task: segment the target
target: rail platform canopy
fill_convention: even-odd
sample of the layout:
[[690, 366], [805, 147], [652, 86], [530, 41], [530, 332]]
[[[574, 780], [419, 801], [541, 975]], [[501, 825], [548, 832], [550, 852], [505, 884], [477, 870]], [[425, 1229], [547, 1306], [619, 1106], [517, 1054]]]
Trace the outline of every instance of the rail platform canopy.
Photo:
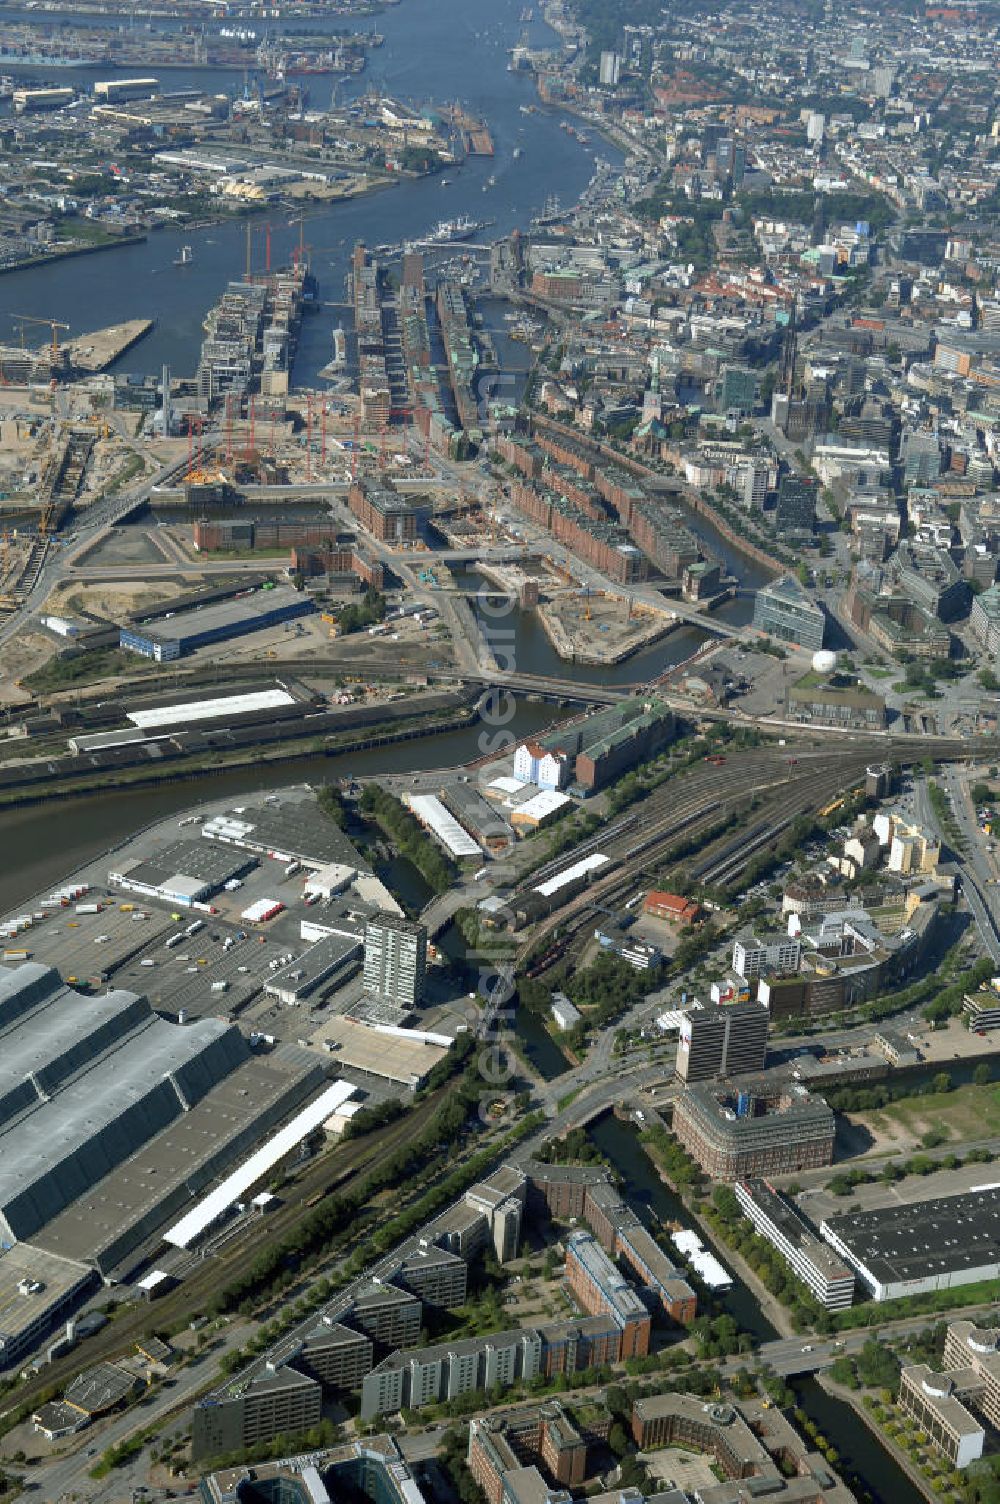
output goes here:
[[261, 1179], [354, 1095], [355, 1087], [347, 1082], [339, 1081], [331, 1085], [234, 1171], [215, 1189], [164, 1234], [164, 1241], [177, 1247], [188, 1248], [222, 1217], [230, 1206]]

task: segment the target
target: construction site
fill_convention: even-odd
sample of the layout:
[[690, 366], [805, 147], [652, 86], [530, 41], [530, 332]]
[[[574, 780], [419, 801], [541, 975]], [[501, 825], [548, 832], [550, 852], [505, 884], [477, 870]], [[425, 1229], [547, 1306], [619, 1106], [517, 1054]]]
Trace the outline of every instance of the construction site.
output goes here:
[[[334, 330], [336, 375], [329, 390], [293, 389], [293, 370], [304, 324], [322, 307], [300, 218], [298, 243], [285, 266], [272, 266], [271, 230], [265, 226], [256, 264], [251, 226], [246, 226], [245, 263], [204, 316], [201, 349], [192, 372], [136, 376], [101, 369], [147, 331], [142, 320], [70, 339], [64, 322], [25, 317], [7, 368], [25, 383], [0, 388], [0, 606], [7, 618], [0, 700], [22, 704], [34, 694], [71, 695], [83, 684], [145, 677], [160, 661], [186, 659], [188, 674], [222, 663], [241, 669], [266, 659], [296, 664], [321, 656], [365, 675], [429, 680], [490, 667], [497, 660], [472, 603], [495, 583], [524, 613], [536, 613], [554, 651], [566, 664], [616, 665], [673, 629], [674, 613], [641, 589], [614, 588], [614, 576], [535, 526], [487, 465], [469, 465], [483, 442], [478, 379], [498, 358], [462, 282], [426, 266], [426, 255], [412, 248], [392, 276], [381, 253], [356, 244], [345, 291], [354, 318]], [[29, 350], [27, 332], [37, 322], [50, 335], [42, 349]], [[461, 573], [470, 564], [490, 583]]]
[[601, 591], [568, 587], [549, 593], [539, 602], [538, 616], [556, 652], [566, 661], [584, 664], [607, 665], [619, 663], [671, 631], [677, 624], [665, 608], [659, 611], [626, 595], [620, 596]]
[[[0, 348], [0, 611], [13, 612], [34, 590], [52, 538], [61, 531], [73, 542], [72, 518], [86, 520], [95, 501], [123, 521], [128, 512], [130, 483], [151, 480], [140, 503], [154, 510], [183, 508], [193, 519], [233, 507], [284, 505], [301, 498], [302, 488], [321, 487], [324, 492], [375, 478], [408, 489], [441, 486], [445, 476], [431, 452], [431, 426], [415, 427], [412, 405], [367, 410], [364, 393], [289, 393], [302, 318], [316, 305], [316, 290], [301, 243], [287, 268], [272, 270], [268, 232], [264, 269], [252, 268], [248, 232], [246, 269], [207, 314], [200, 358], [192, 376], [129, 377], [102, 373], [152, 327], [149, 320], [134, 321], [70, 339], [66, 323], [26, 315], [15, 320], [21, 343]], [[380, 286], [374, 309], [380, 336], [392, 359], [393, 340]], [[187, 562], [186, 550], [164, 552], [153, 543], [149, 566]], [[49, 330], [45, 344], [36, 347], [29, 336], [36, 325]]]
[[[477, 563], [475, 571], [516, 602], [521, 610], [534, 610], [555, 652], [566, 662], [607, 666], [621, 662], [671, 631], [677, 624], [667, 607], [656, 609], [648, 602], [626, 594], [580, 584], [574, 572], [563, 561], [542, 552], [514, 564]], [[492, 524], [490, 541], [494, 543], [502, 531], [497, 523]], [[437, 565], [433, 572], [440, 585], [441, 565]]]
[[[102, 372], [137, 344], [154, 326], [153, 319], [135, 319], [87, 333], [72, 339], [60, 339], [60, 331], [67, 334], [71, 326], [61, 321], [17, 314], [12, 321], [18, 326], [20, 339], [17, 345], [0, 345], [0, 387], [36, 385], [40, 383], [70, 381], [86, 375]], [[50, 329], [50, 339], [40, 347], [29, 344], [26, 337], [26, 326], [42, 326]]]

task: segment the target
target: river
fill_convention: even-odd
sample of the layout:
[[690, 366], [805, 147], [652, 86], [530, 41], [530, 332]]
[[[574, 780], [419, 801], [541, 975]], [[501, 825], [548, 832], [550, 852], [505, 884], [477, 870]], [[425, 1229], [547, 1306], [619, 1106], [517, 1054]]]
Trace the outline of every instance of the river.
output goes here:
[[[350, 247], [360, 238], [371, 244], [423, 235], [441, 218], [462, 214], [496, 221], [485, 234], [493, 238], [527, 222], [553, 192], [572, 203], [590, 179], [596, 154], [559, 129], [554, 112], [521, 113], [536, 97], [531, 77], [506, 71], [506, 54], [523, 32], [520, 0], [498, 0], [487, 10], [467, 7], [458, 0], [404, 0], [404, 4], [356, 25], [382, 31], [386, 45], [370, 52], [367, 72], [341, 86], [341, 99], [375, 85], [414, 103], [459, 100], [491, 125], [496, 157], [470, 159], [442, 180], [407, 181], [383, 193], [307, 213], [305, 233], [324, 302], [323, 315], [305, 322], [295, 373], [297, 384], [311, 384], [330, 355], [331, 330], [340, 322]], [[202, 337], [202, 320], [229, 280], [242, 274], [246, 242], [242, 225], [232, 223], [199, 230], [163, 230], [142, 243], [0, 278], [0, 332], [26, 308], [69, 323], [73, 334], [130, 318], [156, 317], [156, 330], [119, 363], [129, 371], [156, 372], [164, 362], [180, 374], [193, 373]], [[114, 791], [0, 814], [0, 844], [9, 858], [0, 871], [0, 910], [8, 909], [150, 822], [204, 799], [341, 776], [453, 764], [476, 755], [478, 727], [368, 752], [255, 767], [151, 788]], [[917, 1504], [921, 1496], [852, 1413], [810, 1382], [798, 1386], [799, 1401], [878, 1500]], [[625, 1177], [630, 1195], [663, 1217], [681, 1214], [680, 1204], [660, 1180], [631, 1129], [608, 1116], [594, 1128], [594, 1139]], [[588, 671], [588, 677], [626, 683], [689, 655], [705, 635], [685, 627], [617, 668]], [[535, 618], [518, 612], [518, 666], [527, 671], [577, 676], [580, 670], [557, 659]], [[191, 88], [232, 93], [242, 82], [231, 70], [173, 68], [163, 79], [164, 90]], [[728, 1311], [760, 1341], [775, 1334], [749, 1291], [737, 1283], [723, 1301]], [[752, 589], [756, 572], [699, 520], [695, 526], [719, 557]], [[536, 1020], [525, 1043], [552, 1075], [558, 1072], [558, 1051]], [[299, 228], [277, 215], [272, 232], [275, 262], [289, 259]], [[551, 709], [519, 703], [513, 728], [522, 736], [551, 719]], [[119, 70], [101, 67], [53, 70], [59, 81], [86, 86]], [[333, 79], [311, 80], [311, 106], [325, 109], [333, 90]], [[195, 261], [181, 270], [172, 266], [181, 243], [192, 244]], [[742, 598], [723, 609], [730, 620], [747, 620], [748, 602]], [[528, 39], [537, 47], [555, 38], [537, 21]], [[324, 22], [295, 21], [297, 29], [335, 30]], [[614, 148], [599, 142], [598, 154], [614, 162], [621, 159]], [[253, 235], [255, 262], [262, 261], [262, 227]], [[418, 874], [398, 872], [412, 884], [414, 899], [419, 895]], [[47, 21], [70, 19], [46, 12]]]
[[[859, 1495], [871, 1499], [874, 1504], [924, 1504], [923, 1496], [849, 1405], [830, 1396], [814, 1379], [792, 1381], [797, 1403], [840, 1454], [839, 1469], [855, 1482]], [[658, 1219], [692, 1225], [692, 1218], [678, 1196], [665, 1184], [643, 1148], [634, 1125], [623, 1123], [609, 1113], [592, 1125], [588, 1136], [622, 1178], [630, 1204], [644, 1207]], [[732, 1289], [720, 1298], [720, 1304], [757, 1343], [765, 1343], [780, 1336], [764, 1314], [754, 1293], [735, 1277]], [[733, 1271], [724, 1246], [711, 1245], [729, 1272]], [[709, 1242], [701, 1228], [698, 1234]]]
[[[0, 868], [0, 913], [8, 911], [152, 822], [205, 800], [307, 782], [319, 784], [344, 776], [402, 772], [457, 765], [480, 756], [481, 725], [475, 724], [461, 731], [446, 732], [366, 751], [330, 757], [311, 757], [220, 772], [184, 781], [169, 781], [141, 788], [106, 789], [94, 794], [0, 811], [0, 848], [6, 857]], [[551, 722], [558, 714], [553, 706], [519, 700], [509, 728], [518, 739]], [[405, 880], [412, 885], [414, 874], [408, 873]]]
[[[425, 235], [441, 219], [460, 215], [496, 222], [482, 233], [487, 241], [526, 223], [556, 193], [566, 205], [576, 200], [593, 174], [595, 153], [617, 164], [622, 154], [599, 139], [586, 148], [560, 127], [556, 111], [520, 112], [537, 98], [531, 75], [507, 71], [507, 51], [519, 40], [521, 0], [498, 0], [488, 7], [469, 7], [460, 0], [404, 0], [381, 15], [352, 22], [349, 29], [379, 30], [385, 45], [369, 51], [367, 71], [340, 86], [340, 99], [357, 97], [372, 85], [416, 105], [459, 102], [488, 121], [495, 142], [495, 157], [473, 157], [440, 177], [404, 181], [382, 192], [324, 208], [306, 208], [305, 236], [325, 304], [320, 316], [305, 320], [294, 374], [297, 385], [310, 385], [330, 358], [332, 329], [343, 320], [344, 282], [352, 246], [359, 239], [376, 244]], [[12, 316], [29, 311], [69, 322], [72, 334], [131, 318], [156, 317], [157, 328], [118, 363], [128, 371], [157, 373], [165, 362], [179, 375], [193, 373], [203, 335], [202, 320], [229, 280], [243, 275], [246, 232], [241, 222], [198, 229], [167, 229], [152, 233], [146, 242], [0, 277], [0, 337], [7, 337]], [[165, 70], [161, 81], [164, 91], [188, 87], [228, 93], [243, 91], [243, 75], [232, 70], [190, 69]], [[278, 211], [273, 217], [272, 253], [276, 265], [288, 260], [299, 236], [298, 220]], [[49, 70], [53, 79], [86, 87], [120, 70], [101, 65], [93, 68]], [[333, 78], [310, 78], [311, 107], [324, 109], [330, 101]], [[323, 33], [345, 28], [344, 17], [293, 24]], [[542, 22], [531, 26], [533, 45], [555, 44], [556, 36]], [[263, 219], [254, 227], [254, 264], [263, 268]], [[172, 264], [183, 242], [192, 245], [195, 260], [183, 269]], [[47, 22], [64, 20], [58, 13], [46, 13]]]

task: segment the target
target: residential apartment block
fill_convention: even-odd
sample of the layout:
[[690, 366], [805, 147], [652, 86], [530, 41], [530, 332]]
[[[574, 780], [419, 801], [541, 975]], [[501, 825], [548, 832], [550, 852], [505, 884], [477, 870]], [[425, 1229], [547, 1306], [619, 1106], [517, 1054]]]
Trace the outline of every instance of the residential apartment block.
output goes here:
[[566, 1275], [570, 1288], [582, 1306], [591, 1315], [602, 1313], [611, 1317], [621, 1331], [621, 1354], [623, 1358], [645, 1355], [649, 1349], [651, 1318], [645, 1306], [591, 1233], [579, 1231], [570, 1235], [566, 1245]]
[[792, 1204], [764, 1180], [758, 1179], [736, 1181], [734, 1188], [736, 1197], [744, 1213], [757, 1231], [775, 1247], [795, 1274], [824, 1308], [831, 1311], [846, 1309], [852, 1304], [855, 1285], [854, 1270], [811, 1230]]

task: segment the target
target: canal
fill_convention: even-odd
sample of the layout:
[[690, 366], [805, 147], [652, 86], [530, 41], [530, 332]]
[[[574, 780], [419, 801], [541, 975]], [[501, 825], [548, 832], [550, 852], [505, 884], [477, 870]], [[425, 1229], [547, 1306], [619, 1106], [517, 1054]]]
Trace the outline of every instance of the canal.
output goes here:
[[[793, 1380], [791, 1384], [798, 1404], [840, 1455], [839, 1466], [860, 1496], [878, 1504], [926, 1504], [921, 1493], [849, 1405], [829, 1395], [813, 1378]], [[679, 1197], [661, 1180], [658, 1171], [644, 1149], [634, 1125], [620, 1121], [609, 1113], [590, 1126], [589, 1137], [622, 1179], [629, 1202], [645, 1208], [648, 1221], [676, 1221], [690, 1227], [693, 1220]], [[742, 1330], [752, 1333], [756, 1345], [780, 1336], [761, 1309], [755, 1294], [735, 1276], [731, 1290], [719, 1298], [722, 1309], [734, 1318]], [[724, 1246], [710, 1245], [730, 1273], [734, 1273]], [[700, 1237], [710, 1243], [702, 1228], [697, 1229]]]
[[546, 1081], [554, 1080], [568, 1071], [572, 1066], [546, 1028], [542, 1019], [523, 1007], [517, 1007], [516, 1014], [515, 1031], [521, 1051], [532, 1067]]
[[[572, 662], [558, 655], [535, 609], [521, 609], [514, 599], [503, 613], [488, 608], [478, 599], [469, 601], [484, 634], [503, 662], [512, 662], [517, 671], [608, 686], [648, 682], [671, 667], [688, 660], [712, 635], [698, 626], [680, 626], [617, 664], [605, 665]], [[737, 549], [709, 521], [685, 508], [686, 520], [708, 556], [719, 561], [726, 573], [740, 580], [739, 592], [712, 612], [714, 618], [739, 627], [748, 624], [753, 616], [753, 594], [772, 577], [772, 573]], [[472, 592], [491, 592], [492, 581], [471, 567], [452, 570], [458, 588]]]
[[[500, 613], [473, 599], [471, 605], [486, 639], [496, 650], [501, 663], [513, 662], [517, 672], [610, 686], [645, 682], [666, 668], [689, 658], [710, 635], [696, 627], [680, 627], [618, 664], [606, 666], [568, 661], [558, 655], [534, 609], [522, 609], [512, 599], [509, 609]], [[474, 570], [455, 571], [456, 582], [462, 590], [490, 591], [492, 582]]]

